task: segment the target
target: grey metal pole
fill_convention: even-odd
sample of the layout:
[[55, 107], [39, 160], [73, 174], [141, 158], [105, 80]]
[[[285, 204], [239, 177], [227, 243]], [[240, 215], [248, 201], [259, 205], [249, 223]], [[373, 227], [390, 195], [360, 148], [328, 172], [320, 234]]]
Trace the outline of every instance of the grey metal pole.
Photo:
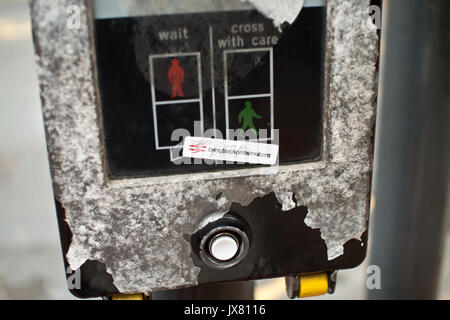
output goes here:
[[376, 144], [375, 178], [374, 183], [375, 208], [373, 215], [373, 234], [371, 264], [381, 268], [381, 290], [369, 290], [369, 299], [432, 299], [436, 297], [440, 271], [449, 181], [450, 143], [450, 0], [384, 0], [383, 5], [383, 20], [380, 74], [380, 94]]

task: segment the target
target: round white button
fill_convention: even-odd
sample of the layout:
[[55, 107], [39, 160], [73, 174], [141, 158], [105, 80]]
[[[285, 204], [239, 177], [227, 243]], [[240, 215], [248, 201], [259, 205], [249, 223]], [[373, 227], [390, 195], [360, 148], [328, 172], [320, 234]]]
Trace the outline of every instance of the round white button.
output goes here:
[[212, 256], [218, 260], [222, 261], [226, 261], [232, 259], [237, 253], [239, 249], [239, 245], [236, 239], [229, 235], [223, 234], [225, 235], [220, 235], [213, 239], [210, 245], [210, 252]]

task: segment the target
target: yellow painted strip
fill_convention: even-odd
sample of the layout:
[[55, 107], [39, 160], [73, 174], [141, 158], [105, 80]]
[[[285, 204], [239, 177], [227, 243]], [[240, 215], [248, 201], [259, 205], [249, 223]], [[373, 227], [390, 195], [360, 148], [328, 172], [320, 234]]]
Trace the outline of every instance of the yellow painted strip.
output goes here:
[[300, 298], [312, 297], [326, 294], [328, 291], [328, 275], [325, 273], [321, 273], [319, 274], [309, 274], [300, 276]]
[[124, 294], [122, 295], [115, 295], [111, 297], [111, 300], [144, 300], [144, 295], [142, 294]]

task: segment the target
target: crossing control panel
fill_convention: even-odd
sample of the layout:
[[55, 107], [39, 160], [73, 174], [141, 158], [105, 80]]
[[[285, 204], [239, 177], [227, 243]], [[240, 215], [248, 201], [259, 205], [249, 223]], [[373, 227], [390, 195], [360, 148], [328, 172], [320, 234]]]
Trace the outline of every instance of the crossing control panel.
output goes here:
[[301, 289], [316, 281], [323, 284], [317, 292], [331, 291], [337, 270], [352, 268], [364, 261], [366, 253], [371, 181], [376, 92], [377, 33], [367, 26], [369, 1], [329, 0], [282, 1], [240, 0], [60, 0], [56, 1], [32, 0], [30, 4], [52, 180], [69, 288], [79, 298], [155, 292], [215, 283], [283, 277], [287, 277], [290, 297], [306, 295]]
[[225, 139], [240, 138], [238, 130], [250, 133], [248, 140], [280, 144], [279, 163], [284, 164], [317, 160], [321, 157], [323, 134], [322, 118], [325, 24], [326, 13], [323, 6], [304, 9], [302, 19], [283, 31], [283, 26], [275, 27], [273, 21], [254, 9], [130, 17], [102, 16], [95, 20], [96, 48], [107, 156], [110, 175], [114, 178], [157, 176], [190, 172], [235, 169], [243, 165], [192, 165], [187, 161], [181, 162], [184, 136], [203, 136]]

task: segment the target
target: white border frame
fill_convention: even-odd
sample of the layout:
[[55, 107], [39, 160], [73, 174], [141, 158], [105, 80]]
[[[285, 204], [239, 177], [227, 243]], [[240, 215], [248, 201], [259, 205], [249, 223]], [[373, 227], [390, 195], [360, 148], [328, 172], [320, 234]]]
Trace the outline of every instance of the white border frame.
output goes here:
[[[181, 53], [159, 54], [149, 55], [150, 80], [151, 86], [152, 102], [153, 116], [154, 126], [155, 144], [156, 150], [171, 150], [171, 160], [172, 158], [172, 149], [178, 145], [170, 146], [160, 146], [159, 142], [158, 127], [157, 116], [157, 112], [156, 107], [162, 105], [182, 104], [187, 103], [199, 103], [200, 112], [201, 132], [204, 132], [204, 121], [203, 98], [201, 64], [201, 52], [191, 52], [187, 53]], [[198, 78], [198, 99], [187, 99], [170, 101], [156, 101], [156, 94], [153, 61], [155, 59], [162, 58], [181, 57], [186, 56], [197, 56]]]
[[[270, 123], [271, 121], [270, 130], [270, 138], [263, 139], [249, 140], [250, 141], [262, 142], [267, 141], [273, 141], [274, 137], [274, 80], [274, 73], [273, 69], [274, 65], [273, 60], [273, 47], [266, 47], [262, 48], [231, 49], [223, 51], [224, 67], [224, 85], [225, 105], [226, 139], [229, 140], [230, 139], [229, 132], [229, 101], [233, 100], [255, 98], [263, 98], [270, 97], [270, 118], [271, 116]], [[227, 55], [231, 53], [244, 53], [261, 52], [263, 51], [268, 51], [270, 56], [270, 92], [268, 93], [247, 95], [237, 96], [229, 96], [228, 87], [228, 72]]]

